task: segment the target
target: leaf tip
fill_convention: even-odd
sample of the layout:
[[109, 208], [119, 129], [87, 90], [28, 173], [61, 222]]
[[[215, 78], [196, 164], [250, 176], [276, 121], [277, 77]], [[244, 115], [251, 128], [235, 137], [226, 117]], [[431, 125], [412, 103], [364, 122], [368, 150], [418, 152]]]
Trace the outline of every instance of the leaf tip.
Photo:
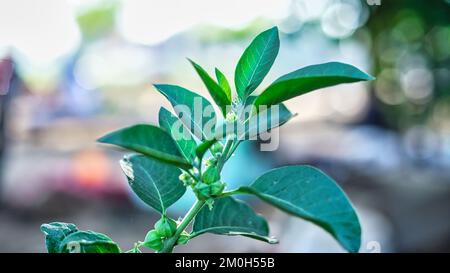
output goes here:
[[273, 237], [269, 237], [267, 241], [269, 244], [278, 244], [279, 242], [279, 240], [277, 238]]
[[107, 133], [109, 134], [106, 134], [96, 139], [96, 142], [101, 143], [110, 143], [110, 137], [111, 133]]
[[196, 62], [194, 62], [191, 58], [187, 57], [186, 58], [192, 66], [196, 67], [197, 66], [198, 66]]

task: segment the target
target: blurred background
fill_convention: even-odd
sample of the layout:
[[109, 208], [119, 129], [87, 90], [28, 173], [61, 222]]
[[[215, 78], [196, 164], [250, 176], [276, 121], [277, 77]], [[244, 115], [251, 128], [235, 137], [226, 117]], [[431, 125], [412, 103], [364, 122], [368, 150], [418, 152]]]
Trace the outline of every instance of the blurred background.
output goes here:
[[[376, 81], [328, 88], [288, 101], [287, 106], [299, 115], [280, 130], [280, 148], [275, 152], [259, 152], [259, 143], [249, 142], [242, 145], [225, 169], [225, 180], [231, 187], [250, 182], [268, 169], [285, 164], [310, 164], [325, 170], [344, 188], [356, 206], [363, 228], [362, 252], [449, 252], [450, 246], [450, 1], [386, 0], [230, 0], [226, 1], [196, 0], [187, 1], [123, 0], [64, 1], [58, 0], [0, 0], [0, 252], [45, 252], [44, 236], [39, 230], [40, 223], [52, 221], [74, 222], [82, 229], [89, 229], [108, 234], [125, 249], [131, 248], [134, 242], [142, 239], [157, 217], [156, 213], [140, 203], [129, 188], [117, 162], [124, 154], [95, 144], [95, 139], [107, 132], [139, 122], [156, 123], [159, 107], [170, 105], [152, 88], [151, 83], [168, 83], [179, 84], [208, 96], [206, 90], [186, 59], [190, 57], [211, 72], [216, 65], [232, 80], [235, 65], [243, 50], [256, 34], [274, 25], [279, 25], [281, 40], [280, 53], [271, 71], [261, 86], [265, 86], [279, 76], [306, 65], [330, 61], [340, 61], [352, 64], [378, 77]], [[280, 245], [270, 245], [242, 237], [201, 236], [191, 241], [189, 245], [177, 248], [178, 252], [208, 251], [223, 252], [342, 252], [338, 244], [324, 231], [302, 220], [293, 218], [250, 197], [249, 202], [269, 219], [272, 234], [280, 239]], [[187, 194], [172, 207], [171, 216], [184, 215], [194, 198]]]

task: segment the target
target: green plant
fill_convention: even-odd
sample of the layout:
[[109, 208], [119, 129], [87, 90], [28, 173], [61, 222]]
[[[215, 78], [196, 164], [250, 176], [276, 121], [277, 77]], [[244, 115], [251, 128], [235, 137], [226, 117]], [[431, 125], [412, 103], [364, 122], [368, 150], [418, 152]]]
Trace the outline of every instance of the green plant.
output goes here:
[[[222, 168], [241, 142], [285, 123], [294, 116], [281, 102], [317, 89], [344, 83], [372, 80], [372, 77], [350, 65], [334, 62], [305, 67], [280, 77], [257, 96], [252, 95], [273, 64], [279, 49], [278, 29], [274, 27], [259, 34], [246, 49], [238, 62], [235, 72], [236, 95], [232, 93], [232, 89], [224, 74], [215, 69], [216, 81], [202, 67], [190, 60], [225, 119], [221, 124], [217, 124], [217, 116], [208, 100], [193, 92], [175, 85], [155, 85], [156, 89], [170, 101], [177, 115], [173, 115], [169, 110], [161, 108], [159, 114], [159, 127], [151, 125], [136, 125], [113, 132], [99, 139], [99, 142], [115, 145], [137, 153], [125, 157], [120, 163], [132, 189], [140, 199], [159, 213], [162, 217], [147, 234], [143, 242], [137, 242], [129, 252], [140, 252], [140, 248], [147, 247], [159, 252], [172, 252], [175, 246], [183, 244], [204, 233], [245, 236], [270, 243], [277, 243], [276, 239], [269, 237], [269, 227], [265, 219], [253, 211], [251, 207], [233, 196], [241, 194], [253, 195], [270, 204], [294, 216], [300, 217], [321, 227], [328, 232], [348, 251], [357, 252], [360, 246], [361, 229], [357, 215], [345, 194], [331, 178], [314, 167], [303, 165], [281, 167], [265, 173], [250, 185], [226, 191], [226, 186], [221, 177]], [[41, 229], [46, 235], [46, 244], [49, 252], [120, 252], [119, 248], [108, 236], [90, 231], [79, 231], [73, 224], [52, 223], [42, 225]], [[171, 219], [165, 210], [183, 196], [188, 187], [193, 191], [198, 198], [185, 216], [178, 221]], [[187, 231], [192, 221], [191, 232]]]

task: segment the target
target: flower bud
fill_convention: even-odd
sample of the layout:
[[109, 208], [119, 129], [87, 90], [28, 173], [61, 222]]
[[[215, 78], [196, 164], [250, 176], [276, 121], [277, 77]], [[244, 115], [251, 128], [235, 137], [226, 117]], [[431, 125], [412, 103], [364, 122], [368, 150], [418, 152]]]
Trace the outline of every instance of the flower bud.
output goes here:
[[220, 195], [223, 191], [225, 187], [225, 183], [223, 183], [220, 181], [215, 181], [209, 185], [210, 187], [210, 194], [211, 196], [215, 196]]
[[183, 181], [189, 179], [190, 177], [191, 176], [187, 173], [183, 171], [179, 176], [179, 180]]
[[162, 237], [166, 238], [170, 237], [175, 233], [177, 226], [176, 222], [173, 220], [167, 217], [163, 216], [161, 219], [156, 222], [154, 226], [157, 233], [160, 237]]
[[210, 184], [216, 181], [220, 180], [220, 174], [216, 166], [211, 166], [206, 169], [207, 170], [203, 173], [202, 178], [203, 182], [207, 184]]
[[143, 245], [154, 250], [159, 251], [163, 248], [163, 241], [161, 237], [156, 231], [157, 230], [150, 230], [147, 234], [144, 241]]
[[217, 161], [217, 159], [212, 157], [210, 159], [209, 157], [206, 161], [205, 159], [205, 163], [206, 167], [208, 167], [216, 165]]
[[202, 182], [199, 183], [198, 182], [194, 188], [194, 191], [199, 199], [201, 200], [205, 200], [209, 198], [210, 196], [210, 189], [209, 185]]

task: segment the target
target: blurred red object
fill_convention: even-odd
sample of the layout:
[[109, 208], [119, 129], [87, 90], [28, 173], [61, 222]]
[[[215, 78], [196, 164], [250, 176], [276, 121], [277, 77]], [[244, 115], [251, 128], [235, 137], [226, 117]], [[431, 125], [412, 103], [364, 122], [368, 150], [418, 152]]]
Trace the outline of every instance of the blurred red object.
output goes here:
[[73, 162], [73, 175], [76, 181], [81, 187], [86, 188], [94, 188], [99, 189], [106, 186], [107, 182], [110, 172], [109, 163], [107, 157], [102, 153], [98, 151], [94, 150], [84, 150], [75, 155]]

